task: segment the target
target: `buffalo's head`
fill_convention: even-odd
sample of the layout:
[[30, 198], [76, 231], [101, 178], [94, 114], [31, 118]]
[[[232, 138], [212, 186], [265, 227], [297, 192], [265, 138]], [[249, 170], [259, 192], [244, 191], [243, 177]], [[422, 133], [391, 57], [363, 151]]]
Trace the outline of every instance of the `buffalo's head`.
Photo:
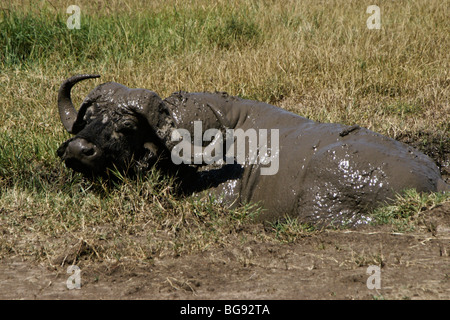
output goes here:
[[60, 88], [58, 96], [58, 109], [61, 120], [66, 130], [74, 136], [62, 144], [57, 151], [57, 155], [65, 162], [66, 166], [76, 171], [88, 174], [100, 175], [106, 172], [108, 168], [127, 169], [133, 169], [143, 165], [148, 166], [153, 164], [167, 149], [167, 143], [173, 123], [168, 110], [161, 98], [154, 92], [143, 89], [130, 89], [120, 84], [111, 82], [105, 83], [92, 90], [83, 102], [77, 112], [72, 103], [70, 91], [72, 87], [81, 80], [100, 77], [97, 75], [76, 75], [63, 82]]

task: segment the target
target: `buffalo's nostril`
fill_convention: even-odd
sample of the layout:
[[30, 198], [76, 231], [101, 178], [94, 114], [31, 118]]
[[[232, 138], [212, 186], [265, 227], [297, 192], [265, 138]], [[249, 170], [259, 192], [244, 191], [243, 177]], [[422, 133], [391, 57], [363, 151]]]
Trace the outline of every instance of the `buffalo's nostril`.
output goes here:
[[87, 147], [83, 149], [82, 150], [82, 154], [85, 156], [90, 157], [88, 156], [93, 156], [95, 153], [95, 151], [94, 147]]
[[102, 160], [102, 151], [94, 144], [82, 138], [76, 138], [68, 142], [62, 155], [62, 159], [64, 160], [67, 167], [71, 168], [76, 171], [87, 173], [92, 172], [95, 168], [99, 166]]
[[92, 143], [82, 138], [78, 138], [73, 140], [68, 144], [66, 152], [66, 158], [75, 158], [81, 160], [86, 159], [93, 159], [99, 156], [99, 151], [97, 147]]

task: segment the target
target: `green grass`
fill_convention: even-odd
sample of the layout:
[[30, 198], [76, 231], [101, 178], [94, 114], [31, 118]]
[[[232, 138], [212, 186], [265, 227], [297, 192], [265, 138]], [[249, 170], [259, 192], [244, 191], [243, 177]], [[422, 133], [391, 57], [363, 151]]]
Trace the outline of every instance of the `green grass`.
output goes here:
[[82, 28], [70, 30], [66, 25], [67, 16], [49, 9], [38, 11], [37, 15], [18, 11], [3, 11], [0, 26], [0, 43], [4, 48], [0, 54], [3, 68], [14, 67], [23, 68], [32, 66], [37, 63], [44, 64], [67, 60], [73, 63], [101, 64], [108, 60], [117, 64], [132, 59], [132, 63], [154, 63], [182, 54], [215, 48], [228, 49], [232, 46], [243, 47], [257, 42], [261, 32], [256, 24], [243, 15], [222, 11], [220, 20], [215, 20], [203, 10], [168, 8], [160, 12], [148, 12], [144, 15], [131, 16], [120, 14], [108, 16], [83, 15]]
[[[235, 210], [227, 210], [209, 198], [178, 198], [174, 192], [174, 182], [154, 171], [134, 181], [123, 178], [120, 184], [112, 185], [102, 181], [91, 182], [65, 168], [55, 154], [59, 144], [69, 138], [59, 120], [56, 104], [57, 90], [63, 79], [77, 73], [100, 73], [103, 78], [78, 84], [72, 95], [77, 106], [94, 86], [107, 81], [116, 81], [131, 87], [150, 88], [163, 97], [175, 91], [226, 91], [230, 94], [269, 102], [318, 121], [357, 124], [393, 137], [404, 134], [419, 135], [423, 133], [432, 140], [447, 141], [450, 129], [449, 84], [449, 66], [448, 1], [382, 1], [378, 4], [382, 9], [382, 30], [366, 29], [366, 4], [359, 1], [300, 1], [191, 1], [78, 1], [81, 11], [81, 30], [69, 30], [66, 25], [66, 5], [59, 2], [41, 1], [11, 1], [1, 6], [0, 18], [0, 257], [14, 254], [52, 260], [58, 257], [63, 249], [81, 243], [87, 256], [99, 259], [148, 259], [169, 254], [182, 254], [238, 241], [271, 241], [292, 242], [316, 231], [292, 219], [282, 220], [262, 230], [252, 221], [259, 211], [251, 204]], [[410, 221], [417, 213], [403, 214], [399, 208], [409, 202], [418, 208], [423, 204], [415, 201], [416, 195], [396, 199], [396, 208], [389, 206], [377, 213], [378, 222]]]
[[216, 46], [220, 49], [229, 49], [233, 46], [242, 47], [251, 46], [257, 43], [258, 39], [261, 35], [261, 31], [254, 21], [250, 21], [245, 17], [232, 15], [222, 22], [208, 27], [207, 32], [207, 38], [210, 43]]
[[303, 223], [296, 218], [293, 218], [288, 216], [283, 219], [270, 223], [271, 228], [274, 233], [276, 239], [282, 242], [289, 243], [294, 242], [300, 238], [305, 236], [309, 236], [320, 230], [318, 228], [309, 224]]
[[450, 202], [450, 193], [420, 193], [413, 189], [409, 189], [402, 194], [397, 195], [394, 204], [383, 206], [374, 211], [371, 216], [371, 223], [376, 224], [385, 224], [392, 225], [393, 229], [399, 232], [412, 231], [416, 229], [421, 217], [422, 213], [446, 202]]

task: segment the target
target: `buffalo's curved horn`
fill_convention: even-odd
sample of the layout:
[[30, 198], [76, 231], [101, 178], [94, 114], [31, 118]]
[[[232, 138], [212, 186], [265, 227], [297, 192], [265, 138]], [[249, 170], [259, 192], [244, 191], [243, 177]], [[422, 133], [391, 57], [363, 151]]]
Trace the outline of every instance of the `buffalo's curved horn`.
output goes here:
[[73, 131], [73, 126], [77, 117], [77, 112], [72, 102], [71, 97], [71, 88], [78, 82], [87, 79], [100, 77], [100, 75], [79, 74], [81, 75], [76, 75], [64, 81], [61, 85], [58, 94], [58, 109], [61, 121], [68, 132], [72, 134], [77, 133]]

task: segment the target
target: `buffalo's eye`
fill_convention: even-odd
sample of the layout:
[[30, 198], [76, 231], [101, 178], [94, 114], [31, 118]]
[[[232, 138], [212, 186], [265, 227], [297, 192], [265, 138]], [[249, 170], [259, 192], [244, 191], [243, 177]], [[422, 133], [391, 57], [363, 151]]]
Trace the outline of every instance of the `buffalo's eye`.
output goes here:
[[133, 121], [129, 120], [125, 120], [119, 125], [117, 131], [122, 133], [126, 133], [129, 132], [134, 131], [137, 129], [136, 125]]

